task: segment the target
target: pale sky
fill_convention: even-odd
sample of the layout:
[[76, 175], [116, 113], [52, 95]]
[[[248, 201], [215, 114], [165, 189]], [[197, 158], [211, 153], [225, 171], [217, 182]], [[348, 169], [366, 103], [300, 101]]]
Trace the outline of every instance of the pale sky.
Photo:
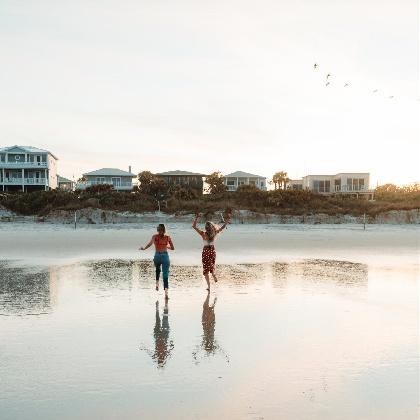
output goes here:
[[[419, 46], [419, 13], [417, 0], [215, 0], [211, 1], [113, 0], [0, 0], [0, 146], [29, 145], [48, 149], [59, 157], [59, 174], [77, 178], [84, 172], [104, 167], [158, 171], [180, 169], [207, 173], [219, 170], [225, 173], [241, 170], [269, 177], [282, 169], [294, 178], [309, 174], [324, 174], [342, 172], [370, 172], [373, 187], [378, 182], [408, 183], [419, 180], [420, 131]], [[332, 74], [329, 86], [325, 86], [327, 73]]]

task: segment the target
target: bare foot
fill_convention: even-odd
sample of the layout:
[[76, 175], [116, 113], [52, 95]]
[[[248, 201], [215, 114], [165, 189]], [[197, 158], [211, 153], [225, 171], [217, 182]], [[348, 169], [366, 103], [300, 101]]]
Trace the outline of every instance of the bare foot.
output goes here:
[[157, 282], [156, 284], [156, 287], [155, 288], [157, 292], [159, 290], [159, 286]]
[[212, 276], [214, 280], [214, 282], [218, 282], [218, 280], [215, 274], [212, 273]]

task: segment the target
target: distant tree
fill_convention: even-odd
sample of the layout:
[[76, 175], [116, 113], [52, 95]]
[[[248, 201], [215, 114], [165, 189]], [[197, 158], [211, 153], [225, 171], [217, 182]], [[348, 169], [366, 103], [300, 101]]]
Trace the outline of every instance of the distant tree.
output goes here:
[[138, 177], [138, 188], [139, 192], [146, 194], [150, 194], [152, 184], [156, 179], [155, 175], [154, 175], [149, 171], [143, 171], [138, 174], [137, 179]]
[[376, 187], [375, 192], [378, 193], [394, 193], [398, 191], [399, 187], [398, 188], [395, 184], [389, 183], [387, 184], [386, 184]]
[[189, 201], [190, 200], [197, 199], [199, 195], [196, 189], [186, 186], [177, 185], [173, 185], [168, 189], [168, 194], [172, 197], [179, 200]]
[[205, 178], [205, 181], [208, 186], [205, 191], [211, 194], [216, 194], [225, 192], [228, 188], [224, 185], [223, 176], [220, 172], [213, 172]]
[[77, 183], [83, 183], [87, 182], [87, 178], [84, 176], [80, 177], [77, 181]]
[[287, 172], [281, 171], [274, 173], [271, 183], [274, 184], [276, 190], [279, 189], [286, 189], [286, 185], [289, 180], [290, 180], [287, 175]]

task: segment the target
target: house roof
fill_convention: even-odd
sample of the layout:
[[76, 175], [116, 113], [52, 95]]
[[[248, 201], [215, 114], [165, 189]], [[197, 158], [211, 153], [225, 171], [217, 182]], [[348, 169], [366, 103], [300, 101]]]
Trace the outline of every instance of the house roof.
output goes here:
[[59, 175], [57, 175], [57, 179], [59, 183], [72, 183], [73, 181], [64, 177], [63, 177]]
[[157, 173], [154, 175], [161, 176], [199, 176], [204, 177], [207, 175], [200, 173], [195, 173], [186, 171], [176, 170], [174, 171], [172, 171]]
[[57, 161], [58, 159], [58, 158], [48, 150], [38, 148], [31, 146], [23, 146], [16, 145], [12, 146], [0, 148], [0, 152], [8, 152], [13, 149], [17, 148], [22, 150], [23, 152], [32, 153], [45, 153], [49, 154], [55, 158]]
[[135, 174], [115, 168], [102, 168], [97, 170], [83, 174], [83, 176], [123, 176], [135, 178], [136, 176]]
[[336, 177], [340, 175], [370, 175], [370, 173], [360, 172], [353, 172], [351, 173], [346, 173], [328, 174], [310, 174], [303, 177], [303, 178], [308, 177], [317, 177], [315, 176], [322, 177]]
[[230, 174], [224, 176], [224, 178], [232, 177], [233, 178], [259, 178], [266, 179], [266, 177], [249, 173], [248, 173], [241, 171], [237, 171]]

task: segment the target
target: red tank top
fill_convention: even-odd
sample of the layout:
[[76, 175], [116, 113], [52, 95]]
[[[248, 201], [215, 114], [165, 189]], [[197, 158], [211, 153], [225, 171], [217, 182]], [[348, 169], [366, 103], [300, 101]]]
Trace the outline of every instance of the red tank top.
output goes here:
[[154, 243], [156, 251], [161, 252], [167, 251], [168, 247], [168, 243], [170, 246], [171, 242], [171, 238], [165, 234], [162, 238], [159, 234], [155, 234], [157, 235], [154, 235]]

